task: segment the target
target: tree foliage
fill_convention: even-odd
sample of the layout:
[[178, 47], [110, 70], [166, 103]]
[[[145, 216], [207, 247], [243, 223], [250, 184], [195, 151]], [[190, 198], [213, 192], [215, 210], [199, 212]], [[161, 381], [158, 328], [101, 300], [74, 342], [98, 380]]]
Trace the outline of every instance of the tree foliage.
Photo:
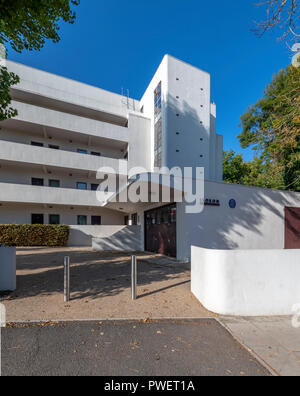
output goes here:
[[[59, 31], [59, 22], [62, 21], [69, 23], [74, 23], [75, 17], [75, 13], [71, 10], [72, 5], [79, 5], [80, 0], [0, 0], [0, 43], [4, 44], [9, 43], [14, 51], [21, 52], [24, 50], [40, 50], [45, 44], [46, 40], [51, 40], [55, 43], [59, 42], [60, 38]], [[10, 87], [18, 83], [20, 79], [15, 74], [7, 72], [7, 68], [0, 65], [0, 121], [17, 116], [17, 110], [10, 107], [11, 102], [10, 91]]]
[[0, 0], [0, 42], [5, 43], [9, 43], [13, 49], [18, 52], [22, 52], [24, 49], [29, 50], [40, 50], [45, 44], [46, 40], [51, 40], [55, 43], [59, 42], [60, 38], [59, 33], [60, 28], [59, 23], [61, 20], [68, 23], [74, 23], [75, 15], [71, 8], [72, 5], [78, 5], [81, 0], [28, 0], [24, 1], [18, 0]]
[[19, 83], [20, 80], [18, 76], [13, 73], [9, 72], [6, 67], [0, 66], [0, 122], [10, 118], [17, 116], [17, 111], [10, 106], [11, 102], [10, 91], [10, 87], [14, 85]]
[[285, 70], [281, 70], [274, 78], [270, 85], [268, 85], [265, 91], [264, 96], [241, 117], [242, 132], [239, 137], [241, 144], [243, 148], [251, 147], [258, 152], [261, 159], [266, 168], [265, 176], [267, 185], [275, 188], [296, 190], [299, 191], [300, 187], [300, 68], [289, 66]]
[[224, 153], [224, 181], [258, 186], [262, 187], [296, 191], [300, 191], [300, 68], [289, 66], [285, 70], [281, 70], [267, 87], [262, 98], [245, 113], [241, 118], [242, 133], [238, 137], [243, 148], [253, 148], [256, 153], [254, 160], [249, 162], [244, 162], [242, 156], [232, 151]]

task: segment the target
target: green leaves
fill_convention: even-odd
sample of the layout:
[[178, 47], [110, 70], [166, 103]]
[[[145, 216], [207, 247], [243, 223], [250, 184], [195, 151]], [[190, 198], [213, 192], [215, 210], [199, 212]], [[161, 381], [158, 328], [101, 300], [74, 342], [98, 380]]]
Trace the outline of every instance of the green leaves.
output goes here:
[[76, 15], [71, 8], [72, 5], [78, 6], [81, 0], [28, 0], [24, 1], [16, 0], [0, 0], [0, 42], [5, 43], [9, 43], [15, 51], [20, 52], [24, 50], [40, 50], [45, 44], [46, 40], [51, 40], [55, 43], [60, 42], [59, 29], [59, 23], [61, 20], [68, 23], [74, 23]]
[[[46, 40], [51, 40], [55, 43], [60, 42], [59, 29], [59, 23], [61, 20], [68, 23], [74, 23], [75, 19], [75, 14], [70, 7], [73, 5], [78, 6], [81, 0], [0, 0], [0, 43], [9, 43], [13, 49], [18, 52], [22, 52], [24, 49], [29, 50], [40, 50], [45, 44]], [[17, 111], [10, 107], [11, 99], [9, 92], [11, 86], [19, 83], [19, 77], [12, 73], [8, 73], [6, 68], [0, 66], [0, 121], [2, 121], [17, 116]]]
[[272, 82], [267, 86], [263, 97], [255, 105], [251, 106], [248, 110], [241, 118], [242, 133], [239, 135], [240, 143], [243, 148], [251, 147], [257, 151], [264, 167], [263, 179], [260, 174], [260, 179], [264, 181], [263, 186], [296, 191], [300, 191], [300, 68], [289, 66], [285, 70], [281, 70], [274, 78]]
[[16, 110], [10, 107], [11, 102], [10, 91], [10, 87], [14, 85], [19, 83], [20, 81], [19, 77], [13, 73], [8, 72], [7, 67], [0, 66], [0, 122], [10, 118], [14, 117], [18, 114]]
[[4, 244], [7, 246], [44, 246], [51, 247], [66, 246], [69, 238], [70, 227], [66, 225], [16, 225], [0, 225], [0, 244]]

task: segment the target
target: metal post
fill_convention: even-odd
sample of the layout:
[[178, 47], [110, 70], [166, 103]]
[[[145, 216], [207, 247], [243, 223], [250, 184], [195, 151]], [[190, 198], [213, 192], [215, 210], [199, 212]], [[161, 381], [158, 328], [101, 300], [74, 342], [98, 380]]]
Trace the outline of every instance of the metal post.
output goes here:
[[132, 300], [136, 300], [137, 298], [137, 259], [135, 255], [133, 255], [132, 258], [131, 265], [132, 269], [131, 270], [132, 274], [131, 279], [132, 277]]
[[69, 302], [70, 300], [70, 257], [66, 256], [64, 260], [64, 300], [65, 302]]

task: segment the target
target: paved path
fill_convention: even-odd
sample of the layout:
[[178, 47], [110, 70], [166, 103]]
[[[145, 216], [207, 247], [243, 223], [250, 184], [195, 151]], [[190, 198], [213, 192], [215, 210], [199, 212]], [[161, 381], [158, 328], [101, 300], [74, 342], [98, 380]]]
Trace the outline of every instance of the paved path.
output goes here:
[[258, 356], [275, 371], [278, 375], [285, 376], [300, 376], [300, 328], [297, 329], [292, 326], [292, 319], [288, 317], [235, 318], [223, 317], [221, 321], [237, 339]]
[[269, 376], [269, 372], [264, 368], [214, 319], [179, 321], [155, 321], [146, 323], [133, 321], [105, 322], [71, 322], [64, 324], [49, 324], [42, 326], [18, 325], [19, 327], [2, 329], [3, 346], [2, 375], [12, 375], [90, 375], [113, 376], [117, 375], [130, 376], [191, 376], [195, 375], [216, 376]]
[[[90, 248], [68, 248], [54, 249], [37, 248], [27, 249], [18, 249], [17, 256], [17, 290], [1, 302], [6, 306], [8, 322], [29, 321], [83, 319], [127, 319], [195, 317], [203, 317], [214, 316], [203, 307], [190, 291], [190, 265], [167, 258], [143, 253], [138, 254], [138, 301], [131, 301], [131, 282], [130, 253], [93, 252]], [[66, 255], [70, 256], [71, 262], [71, 302], [64, 305], [63, 296], [63, 262]]]

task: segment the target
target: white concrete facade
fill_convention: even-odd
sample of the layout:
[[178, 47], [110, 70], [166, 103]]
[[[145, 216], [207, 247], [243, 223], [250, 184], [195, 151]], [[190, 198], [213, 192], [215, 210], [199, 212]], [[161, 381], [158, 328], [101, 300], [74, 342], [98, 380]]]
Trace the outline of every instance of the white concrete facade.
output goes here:
[[[213, 249], [285, 249], [285, 207], [291, 207], [300, 208], [300, 194], [290, 192], [264, 189], [255, 187], [229, 184], [225, 183], [205, 181], [205, 198], [219, 201], [219, 206], [205, 206], [201, 213], [193, 215], [185, 215], [185, 203], [177, 203], [177, 257], [182, 260], [191, 260], [191, 246]], [[236, 201], [236, 208], [230, 208], [230, 200]]]
[[120, 169], [140, 167], [149, 172], [153, 172], [155, 168], [156, 109], [154, 104], [156, 85], [162, 85], [159, 105], [162, 115], [161, 148], [162, 166], [175, 167], [196, 166], [205, 167], [207, 179], [222, 180], [222, 137], [216, 134], [216, 107], [211, 101], [209, 74], [167, 55], [164, 59], [143, 97], [140, 101], [6, 60], [2, 60], [9, 70], [19, 75], [20, 83], [12, 88], [13, 107], [18, 110], [18, 115], [14, 118], [1, 123], [0, 138], [0, 224], [42, 222], [46, 224], [55, 223], [83, 226], [124, 226], [127, 216], [132, 214], [124, 209], [109, 210], [99, 204], [95, 190], [103, 179], [97, 179], [98, 168], [109, 167], [116, 171], [122, 178], [126, 172]]
[[204, 306], [211, 311], [222, 315], [245, 316], [270, 316], [293, 315], [295, 306], [300, 303], [300, 290], [299, 286], [300, 272], [300, 250], [280, 250], [276, 249], [270, 250], [217, 250], [192, 247], [191, 274], [191, 289], [193, 293]]

